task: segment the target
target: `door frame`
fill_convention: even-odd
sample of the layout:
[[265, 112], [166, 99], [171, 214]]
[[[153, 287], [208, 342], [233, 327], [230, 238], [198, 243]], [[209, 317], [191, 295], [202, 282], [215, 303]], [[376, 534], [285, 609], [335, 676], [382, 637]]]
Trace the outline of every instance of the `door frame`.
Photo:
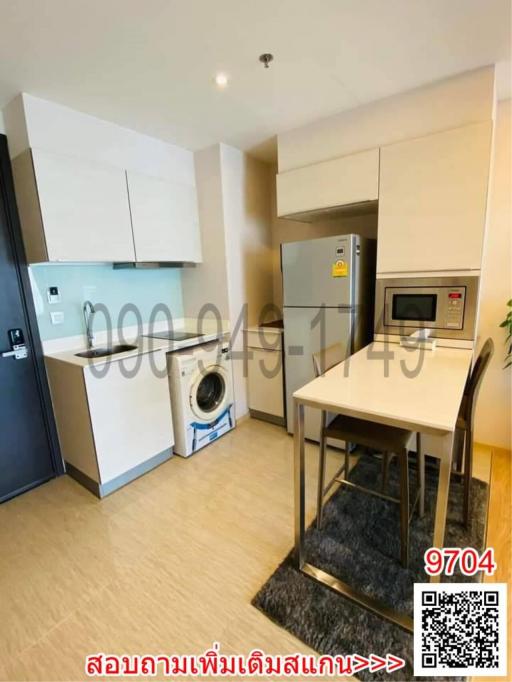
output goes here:
[[52, 466], [55, 477], [65, 473], [64, 463], [61, 454], [44, 360], [44, 356], [33, 299], [24, 247], [22, 239], [21, 230], [15, 195], [11, 164], [6, 136], [0, 133], [0, 188], [1, 198], [4, 202], [8, 236], [12, 245], [24, 312], [27, 323], [26, 335], [28, 343], [31, 349], [41, 405], [50, 451]]

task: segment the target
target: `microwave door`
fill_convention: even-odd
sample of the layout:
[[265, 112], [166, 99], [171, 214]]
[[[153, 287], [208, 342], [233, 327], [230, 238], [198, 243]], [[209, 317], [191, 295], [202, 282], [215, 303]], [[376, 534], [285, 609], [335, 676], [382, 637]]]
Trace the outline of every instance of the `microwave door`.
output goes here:
[[437, 310], [438, 298], [437, 294], [433, 293], [395, 293], [392, 298], [392, 318], [394, 322], [413, 323], [435, 323]]
[[390, 288], [385, 291], [384, 322], [386, 327], [396, 328], [398, 333], [409, 334], [411, 329], [438, 328], [438, 323], [440, 306], [439, 291], [426, 288]]

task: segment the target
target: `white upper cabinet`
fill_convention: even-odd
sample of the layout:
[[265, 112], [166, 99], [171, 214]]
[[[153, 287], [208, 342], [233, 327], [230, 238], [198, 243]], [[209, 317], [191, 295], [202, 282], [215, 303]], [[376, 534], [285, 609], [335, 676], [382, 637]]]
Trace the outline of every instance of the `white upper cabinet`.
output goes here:
[[370, 150], [288, 171], [277, 175], [277, 216], [288, 216], [312, 211], [316, 211], [369, 201], [378, 200], [379, 170], [379, 149]]
[[148, 176], [137, 172], [127, 171], [127, 178], [132, 219], [136, 261], [201, 262], [201, 247], [196, 188], [192, 185], [170, 180]]
[[492, 128], [490, 121], [443, 132], [381, 148], [377, 264], [377, 273], [391, 273], [454, 270], [479, 270], [481, 266], [482, 250], [485, 225]]
[[56, 261], [81, 262], [105, 261], [109, 262], [134, 260], [134, 254], [129, 207], [127, 196], [125, 175], [124, 170], [98, 163], [34, 149], [25, 152], [12, 161], [20, 215], [28, 262]]
[[34, 149], [23, 152], [13, 160], [13, 171], [20, 218], [28, 263], [44, 262], [201, 262], [201, 249], [196, 187], [193, 185], [145, 175], [99, 163]]

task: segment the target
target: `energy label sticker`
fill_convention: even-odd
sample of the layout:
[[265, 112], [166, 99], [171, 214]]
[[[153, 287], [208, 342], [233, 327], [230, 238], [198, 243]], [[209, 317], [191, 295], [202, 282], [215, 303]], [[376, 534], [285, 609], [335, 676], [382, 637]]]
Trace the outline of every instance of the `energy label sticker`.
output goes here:
[[331, 273], [332, 277], [348, 277], [348, 263], [343, 260], [337, 260], [334, 264], [333, 262]]

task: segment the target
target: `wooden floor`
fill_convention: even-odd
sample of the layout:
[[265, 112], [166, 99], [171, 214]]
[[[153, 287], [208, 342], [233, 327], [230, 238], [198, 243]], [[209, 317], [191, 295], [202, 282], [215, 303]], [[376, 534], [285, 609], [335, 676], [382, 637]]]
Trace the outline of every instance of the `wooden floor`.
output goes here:
[[[101, 502], [65, 475], [0, 507], [0, 680], [84, 680], [84, 656], [93, 653], [200, 653], [217, 640], [226, 653], [247, 653], [256, 646], [270, 653], [312, 652], [249, 605], [251, 598], [292, 546], [292, 440], [281, 428], [253, 420], [244, 420], [237, 429], [187, 461], [178, 456]], [[489, 540], [494, 542], [499, 555], [510, 549], [510, 530], [504, 525], [511, 489], [500, 476], [491, 498]], [[316, 475], [316, 446], [307, 445], [310, 519]], [[484, 478], [490, 461], [487, 449], [477, 449], [477, 472]], [[330, 467], [338, 465], [338, 456], [331, 455]], [[499, 575], [507, 576], [503, 558]]]
[[474, 682], [490, 682], [507, 679], [512, 679], [512, 469], [511, 452], [503, 449], [493, 448], [491, 475], [491, 487], [489, 507], [489, 517], [487, 533], [487, 546], [495, 548], [497, 564], [497, 569], [494, 576], [486, 578], [485, 582], [508, 583], [508, 677], [486, 677], [474, 678]]

